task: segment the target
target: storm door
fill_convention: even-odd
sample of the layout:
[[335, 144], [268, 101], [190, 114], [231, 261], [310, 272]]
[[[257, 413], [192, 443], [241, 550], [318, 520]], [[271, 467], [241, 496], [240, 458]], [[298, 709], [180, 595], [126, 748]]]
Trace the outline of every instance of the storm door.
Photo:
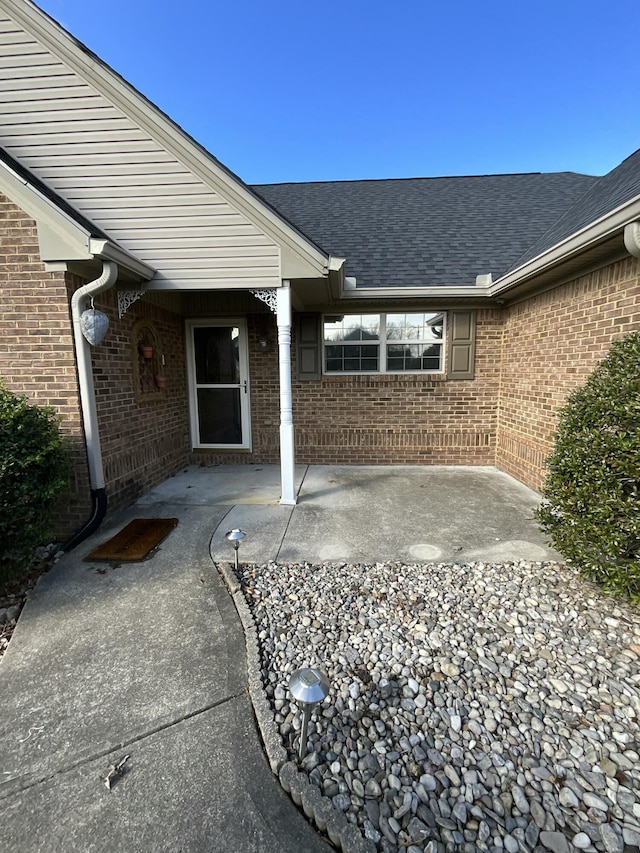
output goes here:
[[193, 447], [251, 449], [246, 324], [244, 320], [224, 321], [191, 321], [187, 326], [188, 358], [190, 389], [190, 404]]

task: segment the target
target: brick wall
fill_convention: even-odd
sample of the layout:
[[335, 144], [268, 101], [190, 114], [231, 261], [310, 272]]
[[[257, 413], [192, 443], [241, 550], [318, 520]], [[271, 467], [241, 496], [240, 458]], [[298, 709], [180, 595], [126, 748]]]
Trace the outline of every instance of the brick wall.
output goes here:
[[69, 492], [60, 503], [60, 509], [54, 522], [56, 533], [63, 537], [71, 533], [77, 525], [77, 520], [87, 517], [91, 505], [72, 335], [69, 308], [69, 300], [64, 274], [46, 272], [40, 260], [36, 224], [11, 202], [0, 194], [0, 290], [2, 305], [0, 313], [0, 375], [9, 389], [19, 394], [26, 394], [35, 404], [53, 406], [62, 418], [61, 430], [68, 438], [72, 449], [74, 472]]
[[[119, 321], [114, 289], [96, 298], [95, 305], [109, 315], [110, 327], [103, 344], [91, 349], [98, 416], [110, 513], [127, 505], [139, 494], [176, 471], [187, 459], [189, 446], [183, 323], [181, 317], [157, 306], [148, 299], [141, 300]], [[0, 375], [10, 390], [27, 395], [35, 404], [52, 406], [61, 416], [61, 431], [69, 438], [73, 459], [73, 474], [69, 491], [62, 500], [54, 522], [55, 538], [66, 539], [88, 516], [92, 508], [70, 312], [72, 291], [86, 282], [76, 276], [46, 272], [40, 260], [36, 224], [11, 202], [0, 195], [0, 291], [3, 309], [0, 313]], [[131, 333], [135, 322], [141, 318], [151, 321], [157, 330], [165, 358], [166, 389], [142, 403], [135, 400]]]
[[505, 316], [496, 462], [500, 468], [536, 490], [541, 488], [545, 475], [544, 461], [550, 453], [558, 410], [571, 390], [583, 383], [596, 365], [606, 354], [612, 341], [640, 328], [640, 260], [630, 257], [510, 307]]
[[[118, 318], [116, 290], [111, 289], [95, 299], [95, 306], [108, 315], [111, 324], [103, 343], [91, 349], [97, 410], [110, 512], [125, 507], [150, 488], [173, 474], [186, 463], [190, 447], [184, 335], [184, 326], [182, 317], [154, 304], [151, 296], [144, 297], [129, 308], [122, 318]], [[152, 374], [144, 387], [145, 393], [136, 393], [135, 383], [141, 381], [134, 368], [134, 362], [140, 359], [134, 331], [141, 321], [154, 330], [156, 347], [151, 364]], [[164, 375], [167, 384], [161, 390], [154, 385], [155, 373]]]
[[294, 418], [298, 461], [305, 462], [357, 464], [493, 464], [496, 432], [496, 394], [499, 376], [500, 316], [496, 310], [477, 311], [476, 367], [474, 380], [449, 380], [437, 375], [402, 375], [324, 376], [319, 381], [294, 382]]
[[[498, 386], [501, 321], [499, 310], [477, 311], [476, 373], [474, 380], [451, 381], [435, 375], [408, 375], [324, 376], [316, 381], [297, 382], [294, 369], [293, 394], [296, 460], [302, 463], [333, 464], [494, 464], [496, 436], [496, 394]], [[279, 462], [279, 386], [276, 324], [272, 315], [249, 315], [248, 320], [250, 363], [253, 453], [195, 452], [190, 459], [199, 464], [275, 463]], [[265, 336], [269, 342], [268, 352], [260, 352], [256, 341]], [[295, 339], [292, 348], [292, 361], [295, 366]]]

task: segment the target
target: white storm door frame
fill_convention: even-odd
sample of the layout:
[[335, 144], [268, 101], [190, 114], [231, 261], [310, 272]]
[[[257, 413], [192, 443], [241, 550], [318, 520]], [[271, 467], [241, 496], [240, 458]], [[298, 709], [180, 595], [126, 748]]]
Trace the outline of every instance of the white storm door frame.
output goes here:
[[[217, 318], [215, 319], [186, 320], [187, 367], [192, 448], [197, 449], [216, 449], [251, 450], [251, 417], [249, 375], [248, 342], [246, 318]], [[216, 383], [206, 382], [199, 382], [196, 373], [196, 348], [194, 340], [195, 330], [201, 328], [225, 328], [238, 329], [238, 381]], [[201, 440], [199, 402], [199, 391], [207, 391], [205, 389], [239, 391], [239, 400], [241, 437], [239, 442], [207, 442]]]

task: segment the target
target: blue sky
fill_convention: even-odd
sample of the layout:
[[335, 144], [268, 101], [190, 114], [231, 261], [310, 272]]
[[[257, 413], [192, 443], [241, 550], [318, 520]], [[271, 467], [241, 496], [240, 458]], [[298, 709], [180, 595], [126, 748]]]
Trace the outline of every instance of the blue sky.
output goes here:
[[452, 2], [427, 0], [325, 0], [316, 4], [298, 0], [180, 0], [110, 0], [97, 10], [84, 0], [39, 0], [39, 5], [128, 80], [248, 183], [568, 170], [603, 175], [640, 146], [638, 0], [589, 0]]

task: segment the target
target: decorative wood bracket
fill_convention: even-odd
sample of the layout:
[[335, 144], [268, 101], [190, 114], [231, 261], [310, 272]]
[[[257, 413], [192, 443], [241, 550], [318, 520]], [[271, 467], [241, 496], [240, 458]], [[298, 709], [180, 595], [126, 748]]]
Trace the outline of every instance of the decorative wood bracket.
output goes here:
[[277, 314], [277, 290], [273, 288], [271, 289], [266, 289], [251, 291], [252, 295], [265, 303], [273, 314]]
[[118, 309], [118, 314], [120, 320], [130, 307], [134, 303], [144, 296], [145, 291], [137, 290], [139, 291], [117, 291]]

